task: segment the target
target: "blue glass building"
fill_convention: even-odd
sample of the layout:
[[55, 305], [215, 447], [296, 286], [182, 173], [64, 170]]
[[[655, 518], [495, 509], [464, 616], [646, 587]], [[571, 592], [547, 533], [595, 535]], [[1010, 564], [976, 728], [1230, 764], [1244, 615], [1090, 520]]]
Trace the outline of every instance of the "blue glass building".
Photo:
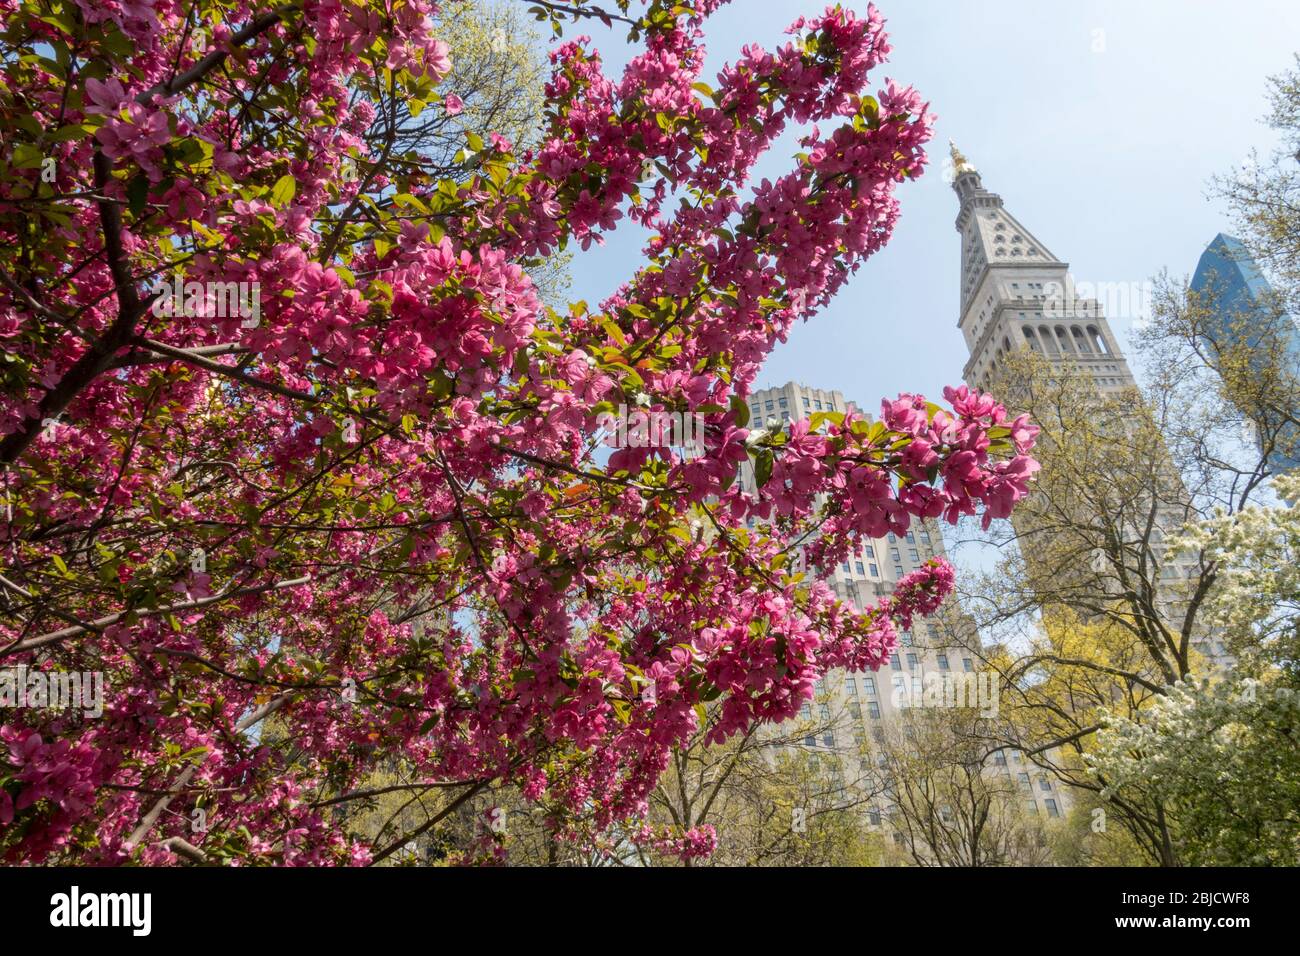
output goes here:
[[[1234, 237], [1219, 233], [1211, 242], [1201, 257], [1191, 283], [1191, 290], [1207, 297], [1214, 307], [1214, 317], [1207, 328], [1218, 341], [1226, 344], [1256, 346], [1265, 335], [1280, 335], [1285, 353], [1289, 356], [1288, 371], [1300, 382], [1300, 328], [1294, 320], [1281, 313], [1278, 298], [1243, 244]], [[1282, 431], [1282, 439], [1290, 454], [1275, 450], [1268, 458], [1270, 469], [1277, 472], [1300, 467], [1300, 433], [1293, 427]]]

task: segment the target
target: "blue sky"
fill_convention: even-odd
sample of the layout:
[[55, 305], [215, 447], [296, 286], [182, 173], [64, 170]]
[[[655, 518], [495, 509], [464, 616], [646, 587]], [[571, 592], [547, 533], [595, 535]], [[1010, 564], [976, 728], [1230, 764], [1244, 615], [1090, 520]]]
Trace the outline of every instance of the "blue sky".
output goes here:
[[[879, 87], [886, 76], [917, 87], [938, 117], [931, 166], [921, 180], [901, 186], [902, 217], [891, 243], [863, 266], [835, 302], [775, 349], [757, 383], [760, 387], [794, 380], [839, 390], [869, 410], [901, 390], [937, 394], [944, 384], [957, 383], [968, 355], [957, 327], [959, 243], [953, 224], [958, 204], [941, 171], [950, 136], [980, 170], [986, 187], [1002, 194], [1008, 209], [1084, 282], [1142, 282], [1164, 269], [1190, 275], [1207, 242], [1229, 226], [1220, 207], [1207, 199], [1208, 180], [1242, 163], [1255, 147], [1265, 152], [1274, 142], [1263, 122], [1267, 76], [1287, 68], [1300, 47], [1300, 2], [1281, 0], [881, 0], [895, 52], [872, 80]], [[747, 42], [775, 48], [795, 16], [820, 12], [826, 3], [801, 0], [736, 0], [710, 19], [708, 79]], [[596, 303], [635, 271], [643, 236], [624, 225], [602, 249], [574, 256], [572, 296]], [[622, 65], [621, 36], [589, 23], [581, 28], [594, 36], [610, 71]], [[758, 169], [759, 176], [784, 173], [796, 148], [790, 134]], [[1114, 328], [1126, 346], [1128, 322], [1115, 321]]]

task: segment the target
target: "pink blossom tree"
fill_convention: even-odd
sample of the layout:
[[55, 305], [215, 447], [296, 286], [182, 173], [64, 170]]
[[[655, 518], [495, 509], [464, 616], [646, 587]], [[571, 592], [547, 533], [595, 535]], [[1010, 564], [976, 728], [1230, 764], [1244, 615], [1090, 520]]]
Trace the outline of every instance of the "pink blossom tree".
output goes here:
[[[704, 21], [722, 0], [533, 4], [539, 19], [625, 24], [638, 50], [620, 76], [607, 76], [587, 37], [563, 38], [552, 52], [544, 131], [535, 150], [469, 134], [454, 177], [438, 177], [404, 132], [423, 110], [458, 111], [438, 90], [452, 66], [429, 0], [0, 0], [0, 339], [0, 453], [6, 506], [0, 529], [0, 668], [104, 675], [103, 716], [33, 706], [0, 712], [0, 849], [10, 860], [157, 864], [186, 859], [292, 864], [379, 863], [439, 820], [376, 843], [334, 824], [379, 768], [400, 761], [419, 775], [411, 790], [444, 788], [449, 811], [504, 781], [548, 807], [557, 835], [615, 827], [694, 856], [709, 851], [710, 835], [638, 832], [647, 794], [706, 706], [721, 708], [720, 738], [794, 716], [827, 668], [878, 668], [913, 615], [930, 613], [951, 589], [951, 568], [935, 560], [875, 607], [852, 608], [788, 560], [801, 543], [813, 570], [830, 568], [864, 537], [906, 531], [912, 516], [1005, 518], [1032, 474], [1034, 428], [980, 393], [946, 389], [947, 409], [908, 394], [884, 403], [880, 420], [823, 414], [784, 431], [748, 430], [747, 395], [762, 360], [798, 319], [812, 317], [888, 238], [898, 213], [895, 186], [922, 172], [930, 119], [918, 94], [889, 80], [873, 96], [867, 76], [890, 52], [880, 15], [836, 8], [794, 23], [777, 50], [749, 46], [708, 84], [702, 80]], [[650, 232], [641, 267], [599, 306], [544, 307], [527, 270], [567, 246], [589, 247], [625, 217]], [[704, 416], [704, 454], [636, 447], [598, 455], [597, 417], [620, 405]], [[792, 123], [803, 127], [802, 151], [781, 178], [751, 183], [753, 164]], [[735, 477], [747, 462], [761, 488], [748, 496]]]

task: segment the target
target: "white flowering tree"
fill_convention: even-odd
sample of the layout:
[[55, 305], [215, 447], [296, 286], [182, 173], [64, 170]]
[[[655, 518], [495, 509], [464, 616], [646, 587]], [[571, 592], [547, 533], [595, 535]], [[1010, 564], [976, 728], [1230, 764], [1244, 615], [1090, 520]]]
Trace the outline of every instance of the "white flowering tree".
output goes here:
[[1107, 785], [1104, 796], [1123, 796], [1133, 788], [1157, 794], [1177, 822], [1174, 833], [1180, 860], [1193, 865], [1300, 865], [1300, 649], [1300, 476], [1280, 476], [1273, 485], [1284, 503], [1273, 507], [1254, 505], [1232, 515], [1221, 514], [1190, 527], [1184, 541], [1211, 556], [1221, 568], [1217, 586], [1207, 604], [1206, 617], [1222, 628], [1239, 660], [1233, 675], [1223, 680], [1178, 683], [1135, 718], [1115, 716], [1099, 734], [1097, 751], [1085, 758]]
[[1220, 566], [1217, 587], [1207, 607], [1207, 618], [1222, 627], [1234, 652], [1246, 656], [1245, 664], [1264, 663], [1290, 669], [1292, 681], [1296, 676], [1297, 628], [1300, 624], [1300, 474], [1290, 474], [1277, 477], [1272, 485], [1282, 503], [1278, 506], [1253, 505], [1235, 514], [1220, 514], [1190, 527], [1183, 538], [1188, 546], [1201, 549]]

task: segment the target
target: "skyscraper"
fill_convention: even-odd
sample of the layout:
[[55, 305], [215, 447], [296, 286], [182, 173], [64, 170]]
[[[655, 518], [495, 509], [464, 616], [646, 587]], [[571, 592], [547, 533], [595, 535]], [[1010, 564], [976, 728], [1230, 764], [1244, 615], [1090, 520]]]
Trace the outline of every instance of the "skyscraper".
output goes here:
[[[984, 188], [980, 173], [952, 144], [953, 188], [961, 203], [955, 225], [962, 238], [959, 324], [971, 356], [962, 373], [967, 384], [987, 390], [998, 378], [1005, 358], [1019, 349], [1029, 349], [1070, 374], [1088, 376], [1102, 395], [1113, 395], [1135, 387], [1135, 380], [1098, 299], [1081, 295], [1068, 267], [1004, 207], [1002, 197]], [[1170, 619], [1178, 619], [1187, 606], [1186, 581], [1195, 575], [1191, 555], [1167, 550], [1158, 542], [1188, 521], [1188, 493], [1162, 442], [1149, 459], [1159, 480], [1146, 490], [1131, 489], [1133, 497], [1150, 499], [1133, 508], [1134, 500], [1111, 502], [1113, 528], [1133, 555], [1158, 557], [1159, 575], [1154, 587], [1156, 602]], [[1093, 513], [1082, 512], [1067, 522], [1038, 516], [1032, 502], [1011, 516], [1025, 560], [1059, 582], [1070, 581], [1085, 589], [1096, 585], [1101, 568], [1087, 566], [1087, 559], [1066, 565], [1051, 547], [1064, 534], [1093, 525]], [[1220, 644], [1210, 641], [1199, 627], [1191, 644], [1217, 664], [1230, 661]], [[1086, 504], [1071, 500], [1050, 502], [1058, 509], [1089, 508]], [[1106, 589], [1123, 590], [1115, 574], [1105, 574]], [[1071, 547], [1097, 535], [1087, 532], [1070, 541]], [[1141, 414], [1136, 399], [1129, 412], [1117, 411], [1118, 416]], [[1014, 405], [1014, 386], [1002, 383], [1013, 391], [1003, 396]]]
[[[1281, 371], [1290, 377], [1294, 389], [1300, 392], [1300, 326], [1286, 314], [1278, 297], [1241, 241], [1222, 232], [1212, 240], [1200, 258], [1190, 289], [1201, 297], [1211, 315], [1206, 324], [1206, 343], [1213, 351], [1236, 345], [1261, 350], [1260, 363], [1272, 363], [1271, 355], [1280, 359]], [[1276, 472], [1300, 467], [1300, 431], [1293, 423], [1267, 421], [1268, 412], [1255, 411], [1256, 423], [1263, 431], [1257, 437], [1276, 433], [1285, 447], [1272, 450], [1267, 459], [1270, 468]]]
[[1006, 209], [1000, 196], [983, 188], [980, 174], [953, 145], [952, 154], [954, 173], [953, 187], [961, 202], [955, 226], [962, 237], [960, 326], [971, 357], [962, 373], [969, 384], [987, 389], [1005, 355], [1027, 346], [1050, 360], [1066, 362], [1093, 376], [1101, 390], [1114, 390], [1133, 385], [1133, 377], [1098, 301], [1078, 296], [1067, 266]]

